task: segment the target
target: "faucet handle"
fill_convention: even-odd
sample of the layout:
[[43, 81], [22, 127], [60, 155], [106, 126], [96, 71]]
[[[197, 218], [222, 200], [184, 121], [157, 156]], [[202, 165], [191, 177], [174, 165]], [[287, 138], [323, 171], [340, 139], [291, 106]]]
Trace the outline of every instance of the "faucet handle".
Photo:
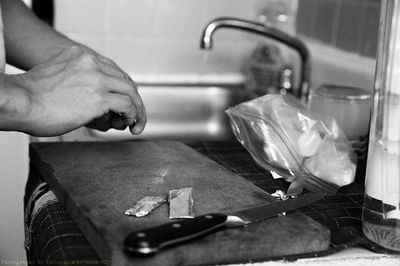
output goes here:
[[294, 76], [292, 67], [288, 65], [286, 65], [281, 69], [280, 74], [280, 83], [279, 81], [280, 94], [284, 95], [288, 93], [288, 92], [292, 92], [293, 88], [293, 84]]
[[273, 27], [269, 27], [261, 23], [246, 20], [237, 18], [228, 18], [224, 17], [222, 18], [218, 18], [210, 22], [203, 31], [201, 42], [201, 49], [211, 49], [212, 45], [212, 38], [213, 34], [217, 29], [222, 27], [242, 30], [261, 35], [265, 37], [273, 39], [290, 47], [296, 50], [300, 56], [302, 66], [301, 71], [300, 86], [293, 91], [294, 95], [300, 98], [304, 101], [307, 101], [309, 91], [310, 73], [310, 54], [308, 49], [304, 42], [297, 38]]

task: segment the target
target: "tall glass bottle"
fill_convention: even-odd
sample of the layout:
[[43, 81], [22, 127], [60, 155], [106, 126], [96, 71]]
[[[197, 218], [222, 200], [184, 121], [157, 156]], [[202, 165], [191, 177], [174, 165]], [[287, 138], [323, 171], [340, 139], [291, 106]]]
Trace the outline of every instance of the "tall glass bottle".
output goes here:
[[379, 37], [374, 90], [374, 102], [371, 119], [369, 151], [368, 153], [363, 214], [363, 232], [365, 236], [381, 246], [393, 250], [400, 251], [400, 134], [400, 0], [382, 0], [381, 9]]

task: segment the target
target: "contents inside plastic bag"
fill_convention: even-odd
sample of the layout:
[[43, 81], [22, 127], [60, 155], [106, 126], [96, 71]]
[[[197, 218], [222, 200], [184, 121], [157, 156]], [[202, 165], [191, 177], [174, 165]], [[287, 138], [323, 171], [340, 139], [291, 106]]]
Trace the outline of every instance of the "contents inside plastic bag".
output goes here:
[[311, 191], [322, 193], [334, 194], [342, 186], [348, 185], [354, 181], [356, 169], [356, 156], [343, 132], [335, 120], [330, 117], [323, 117], [318, 114], [311, 113], [305, 109], [297, 99], [289, 95], [268, 94], [230, 108], [226, 112], [229, 117], [234, 134], [240, 143], [244, 146], [259, 165], [272, 173], [274, 177], [283, 177], [286, 181], [291, 182], [287, 194], [293, 196], [300, 194], [304, 187]]

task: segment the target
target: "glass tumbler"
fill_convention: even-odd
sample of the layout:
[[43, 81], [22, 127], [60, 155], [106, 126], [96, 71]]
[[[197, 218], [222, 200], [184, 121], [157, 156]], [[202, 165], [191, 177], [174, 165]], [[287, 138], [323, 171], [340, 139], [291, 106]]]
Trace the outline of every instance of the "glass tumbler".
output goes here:
[[363, 213], [363, 232], [366, 237], [385, 248], [396, 251], [400, 251], [400, 211], [399, 207], [400, 201], [400, 0], [382, 0], [381, 5], [380, 28], [375, 77], [373, 109], [371, 119], [367, 164]]
[[370, 125], [370, 118], [372, 103], [372, 91], [366, 89], [347, 86], [328, 84], [326, 84], [310, 90], [307, 109], [314, 113], [323, 115], [334, 118], [340, 126], [353, 148], [357, 155], [357, 163], [356, 182], [362, 184], [365, 180], [365, 173], [367, 154], [369, 129]]

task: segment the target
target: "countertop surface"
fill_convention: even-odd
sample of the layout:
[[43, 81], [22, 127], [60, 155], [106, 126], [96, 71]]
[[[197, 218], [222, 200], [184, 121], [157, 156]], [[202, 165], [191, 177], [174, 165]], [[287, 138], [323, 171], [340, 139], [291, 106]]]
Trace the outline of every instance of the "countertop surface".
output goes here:
[[395, 255], [376, 253], [370, 251], [363, 248], [349, 248], [327, 256], [314, 258], [310, 258], [300, 259], [293, 262], [281, 261], [272, 261], [256, 263], [240, 264], [243, 266], [247, 265], [260, 266], [278, 266], [282, 265], [289, 266], [291, 265], [296, 266], [315, 266], [313, 265], [322, 266], [376, 266], [380, 265], [389, 266], [400, 266], [400, 255]]

